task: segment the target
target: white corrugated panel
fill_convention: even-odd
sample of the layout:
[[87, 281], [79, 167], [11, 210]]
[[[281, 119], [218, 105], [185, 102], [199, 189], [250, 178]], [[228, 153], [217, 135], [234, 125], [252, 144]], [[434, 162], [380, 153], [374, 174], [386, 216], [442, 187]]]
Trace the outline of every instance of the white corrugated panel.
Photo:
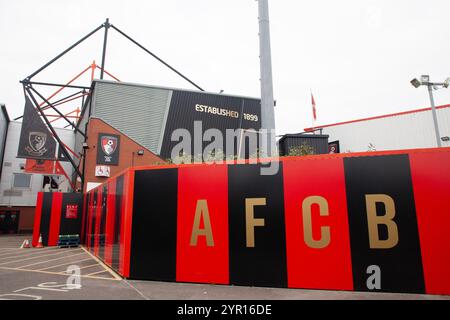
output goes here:
[[[339, 140], [341, 152], [356, 152], [367, 151], [369, 144], [373, 145], [377, 151], [388, 150], [394, 150], [436, 147], [436, 142], [433, 119], [431, 111], [417, 112], [368, 120], [352, 122], [345, 124], [334, 125], [323, 128], [323, 134], [330, 135], [329, 141]], [[437, 110], [439, 128], [441, 136], [450, 136], [450, 107], [445, 107]], [[450, 146], [449, 142], [442, 142], [442, 146]]]
[[160, 89], [116, 83], [111, 83], [97, 82], [96, 85], [93, 106], [92, 116], [99, 118], [151, 151], [157, 154], [165, 114], [170, 102], [171, 90]]

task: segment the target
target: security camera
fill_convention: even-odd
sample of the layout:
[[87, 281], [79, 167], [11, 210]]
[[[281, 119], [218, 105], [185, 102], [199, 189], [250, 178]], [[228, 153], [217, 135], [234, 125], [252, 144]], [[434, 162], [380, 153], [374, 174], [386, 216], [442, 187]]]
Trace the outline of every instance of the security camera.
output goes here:
[[85, 141], [82, 145], [82, 148], [85, 149], [89, 149], [89, 147], [87, 143]]
[[421, 86], [421, 82], [416, 78], [415, 77], [412, 81], [411, 79], [411, 83], [415, 88], [419, 88]]

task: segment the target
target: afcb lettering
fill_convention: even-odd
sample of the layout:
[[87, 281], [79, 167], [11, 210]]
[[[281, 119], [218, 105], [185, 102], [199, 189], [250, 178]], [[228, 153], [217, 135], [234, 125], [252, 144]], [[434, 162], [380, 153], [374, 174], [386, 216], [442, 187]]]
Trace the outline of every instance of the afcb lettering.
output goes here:
[[[370, 249], [390, 249], [396, 246], [399, 241], [398, 227], [394, 220], [396, 212], [394, 199], [388, 195], [382, 194], [369, 194], [365, 196]], [[313, 229], [312, 206], [318, 204], [320, 216], [330, 216], [328, 201], [324, 197], [318, 196], [309, 196], [303, 200], [302, 205], [303, 231], [304, 241], [307, 246], [314, 249], [323, 249], [330, 245], [331, 241], [331, 230], [330, 226], [321, 226], [320, 239], [313, 239]], [[202, 199], [197, 201], [196, 209], [192, 229], [190, 243], [191, 246], [197, 246], [199, 236], [206, 236], [206, 245], [213, 248], [214, 242], [213, 231], [211, 226], [209, 209], [207, 200]], [[246, 198], [245, 203], [246, 233], [246, 247], [250, 248], [255, 247], [255, 227], [265, 227], [265, 218], [255, 218], [254, 212], [256, 206], [266, 206], [267, 198]], [[386, 226], [387, 230], [387, 239], [380, 239], [379, 230], [380, 225]], [[376, 207], [377, 203], [383, 204], [385, 209], [384, 212], [377, 212]], [[204, 228], [200, 228], [202, 219]]]

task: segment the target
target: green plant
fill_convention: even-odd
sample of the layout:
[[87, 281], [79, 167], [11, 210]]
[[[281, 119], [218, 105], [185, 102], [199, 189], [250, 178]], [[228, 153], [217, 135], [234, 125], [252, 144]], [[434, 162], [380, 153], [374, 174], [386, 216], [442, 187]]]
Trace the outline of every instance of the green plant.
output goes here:
[[313, 147], [305, 143], [304, 143], [299, 146], [290, 147], [288, 152], [288, 156], [301, 156], [310, 155], [314, 154], [314, 150]]

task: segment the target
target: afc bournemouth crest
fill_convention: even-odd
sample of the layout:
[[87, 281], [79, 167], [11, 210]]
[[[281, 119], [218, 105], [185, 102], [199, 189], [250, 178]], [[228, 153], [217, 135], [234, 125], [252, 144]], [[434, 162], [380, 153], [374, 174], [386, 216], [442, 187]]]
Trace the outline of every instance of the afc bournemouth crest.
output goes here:
[[101, 140], [102, 148], [104, 153], [108, 156], [112, 155], [116, 150], [117, 148], [118, 143], [118, 139], [116, 137], [110, 136], [103, 136]]
[[98, 148], [97, 159], [97, 164], [118, 165], [119, 153], [120, 138], [118, 135], [104, 134], [99, 134]]
[[29, 140], [28, 138], [29, 145], [25, 147], [25, 149], [29, 154], [30, 155], [36, 157], [41, 156], [47, 152], [47, 148], [45, 147], [47, 139], [47, 134], [42, 132], [30, 132], [29, 135]]

